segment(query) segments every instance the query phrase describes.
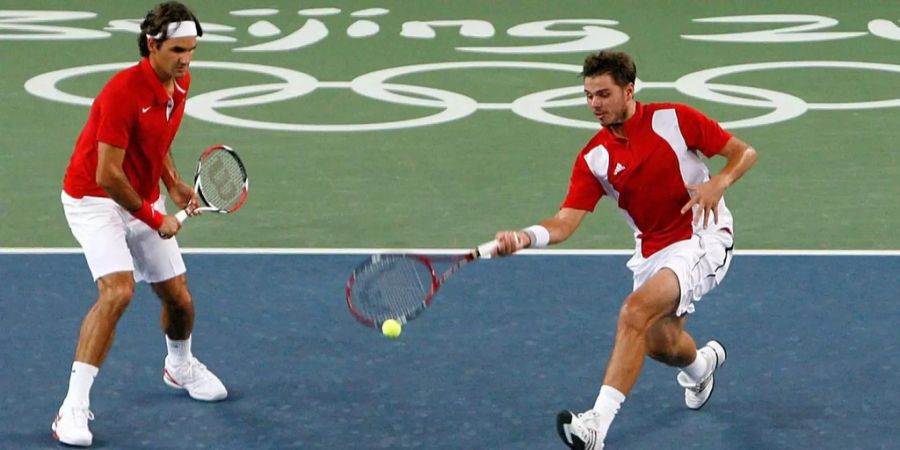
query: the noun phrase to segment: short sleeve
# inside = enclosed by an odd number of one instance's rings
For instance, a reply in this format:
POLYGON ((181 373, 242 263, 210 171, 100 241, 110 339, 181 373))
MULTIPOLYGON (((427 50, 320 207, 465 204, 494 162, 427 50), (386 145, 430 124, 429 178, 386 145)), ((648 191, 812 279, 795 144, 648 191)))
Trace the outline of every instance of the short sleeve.
POLYGON ((137 118, 137 108, 130 95, 117 89, 116 85, 111 83, 107 88, 102 91, 95 101, 99 102, 97 140, 123 149, 127 147, 134 124, 137 118))
POLYGON ((698 110, 686 105, 677 105, 676 109, 680 128, 689 149, 694 149, 699 150, 708 157, 712 157, 720 152, 728 141, 733 135, 722 128, 720 124, 707 116, 698 110))
POLYGON ((589 211, 593 212, 603 193, 603 189, 599 182, 594 176, 584 158, 584 152, 581 152, 575 162, 573 167, 568 192, 560 208, 569 208, 589 211))

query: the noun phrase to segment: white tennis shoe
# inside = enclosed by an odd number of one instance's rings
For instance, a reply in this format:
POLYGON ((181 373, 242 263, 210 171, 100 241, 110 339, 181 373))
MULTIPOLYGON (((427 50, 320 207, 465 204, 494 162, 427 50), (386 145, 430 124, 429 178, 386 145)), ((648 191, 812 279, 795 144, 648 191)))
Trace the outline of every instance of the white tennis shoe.
POLYGON ((163 379, 166 384, 174 388, 186 390, 191 397, 197 400, 204 401, 218 401, 227 398, 227 390, 219 378, 210 371, 194 357, 190 358, 189 362, 177 366, 170 364, 167 357, 163 373, 163 379))
POLYGON ((559 435, 565 444, 570 448, 576 450, 602 450, 604 446, 603 442, 606 437, 600 435, 598 422, 600 413, 592 409, 583 413, 575 414, 569 411, 563 411, 558 414, 557 419, 557 430, 559 435))
POLYGON ((52 434, 53 438, 64 444, 75 446, 79 446, 86 447, 92 445, 92 434, 88 426, 88 421, 95 419, 92 413, 87 407, 76 407, 67 405, 63 405, 59 410, 51 425, 52 434))
POLYGON ((708 364, 707 373, 702 377, 700 381, 695 381, 684 372, 680 370, 677 376, 677 380, 680 385, 685 388, 685 404, 689 409, 697 410, 704 406, 712 395, 714 388, 714 374, 717 369, 723 365, 726 359, 727 355, 725 348, 717 341, 711 339, 705 346, 698 350, 698 356, 705 358, 708 364))

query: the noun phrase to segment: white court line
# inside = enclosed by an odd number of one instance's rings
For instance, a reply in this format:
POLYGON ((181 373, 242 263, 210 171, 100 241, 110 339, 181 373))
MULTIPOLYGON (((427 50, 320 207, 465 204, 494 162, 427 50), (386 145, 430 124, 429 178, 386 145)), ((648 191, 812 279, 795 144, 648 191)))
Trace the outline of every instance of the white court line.
MULTIPOLYGON (((470 249, 405 248, 185 248, 181 251, 186 254, 256 254, 265 255, 269 254, 300 255, 364 255, 386 253, 452 254, 465 253, 470 249)), ((743 250, 737 249, 735 255, 776 256, 900 256, 900 250, 815 250, 793 249, 751 249, 743 250)), ((578 256, 616 255, 631 255, 634 251, 630 249, 542 249, 540 250, 525 250, 518 253, 525 255, 578 256)), ((23 247, 0 247, 0 254, 81 254, 82 250, 78 248, 59 247, 55 248, 23 247)))

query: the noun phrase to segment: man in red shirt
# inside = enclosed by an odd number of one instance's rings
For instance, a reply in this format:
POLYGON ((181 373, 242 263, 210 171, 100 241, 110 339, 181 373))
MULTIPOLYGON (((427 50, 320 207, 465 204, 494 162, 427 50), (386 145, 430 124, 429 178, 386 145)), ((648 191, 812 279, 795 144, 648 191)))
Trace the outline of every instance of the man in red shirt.
POLYGON ((192 299, 187 286, 184 263, 175 236, 181 227, 174 215, 165 215, 165 199, 160 194, 159 181, 163 181, 174 204, 191 211, 198 206, 197 196, 191 185, 181 179, 170 156, 170 147, 182 119, 191 79, 187 70, 203 28, 189 8, 177 2, 166 2, 146 13, 138 40, 142 61, 114 75, 93 102, 88 119, 78 139, 65 175, 61 198, 71 231, 82 247, 99 292, 98 299, 83 320, 66 397, 51 426, 55 438, 68 445, 89 446, 93 440, 87 422, 93 419, 89 398, 90 388, 112 344, 116 324, 132 298, 136 281, 148 281, 162 303, 161 324, 166 338, 168 353, 164 363, 163 379, 169 386, 186 390, 192 398, 205 401, 222 400, 228 395, 222 382, 191 354, 191 342, 194 314, 192 299))
POLYGON ((634 274, 633 291, 625 300, 620 312, 612 354, 595 405, 584 413, 560 412, 556 427, 565 444, 574 449, 602 450, 606 434, 619 408, 636 381, 646 355, 665 364, 680 368, 676 379, 684 389, 687 408, 700 409, 713 393, 715 370, 725 362, 725 348, 715 339, 699 349, 685 329, 687 314, 694 312, 694 303, 720 283, 730 264, 734 230, 732 217, 724 202, 723 193, 755 163, 756 151, 698 111, 685 105, 668 103, 642 104, 634 100, 636 68, 630 55, 619 52, 602 51, 586 57, 582 74, 587 103, 603 127, 585 146, 574 163, 568 194, 557 214, 525 230, 497 232, 498 253, 505 256, 524 248, 538 248, 565 241, 604 195, 612 198, 635 233, 636 251, 627 264, 634 274), (699 154, 709 157, 720 155, 728 160, 721 172, 711 177, 699 154))

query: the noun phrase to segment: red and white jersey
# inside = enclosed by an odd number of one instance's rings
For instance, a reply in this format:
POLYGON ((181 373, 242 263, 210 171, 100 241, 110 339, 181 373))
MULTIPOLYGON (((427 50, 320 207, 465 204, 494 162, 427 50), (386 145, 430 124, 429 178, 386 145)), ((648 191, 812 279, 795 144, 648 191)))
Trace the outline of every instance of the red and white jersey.
MULTIPOLYGON (((680 210, 691 198, 684 184, 699 184, 709 179, 709 170, 697 152, 710 157, 720 152, 732 135, 702 113, 686 105, 669 103, 637 104, 634 115, 624 123, 624 133, 627 139, 618 138, 607 129, 600 130, 581 151, 574 164, 568 193, 561 207, 592 211, 603 194, 615 199, 628 224, 635 231, 635 238, 643 256, 647 257, 673 243, 690 238, 695 231, 691 213, 681 214, 680 210)), ((717 229, 726 228, 732 230, 732 217, 722 198, 719 204, 717 229)))
POLYGON ((85 196, 108 197, 107 193, 96 183, 96 175, 98 160, 98 141, 126 150, 123 169, 131 185, 144 200, 154 202, 159 196, 159 184, 164 164, 173 140, 183 118, 185 103, 191 79, 189 73, 175 82, 175 89, 171 98, 148 61, 145 57, 136 65, 119 72, 111 78, 95 99, 91 107, 88 119, 77 141, 66 172, 63 185, 64 191, 73 198, 81 198, 85 196))

